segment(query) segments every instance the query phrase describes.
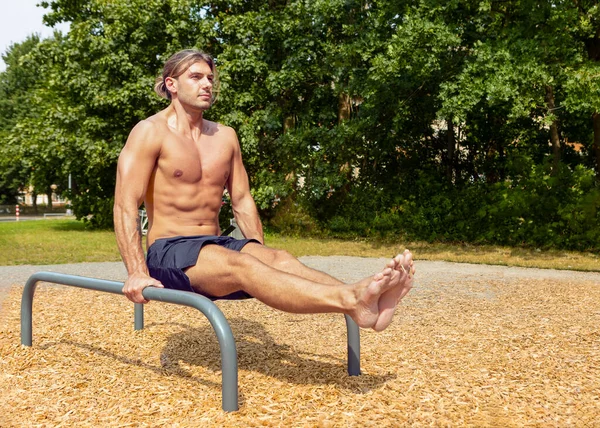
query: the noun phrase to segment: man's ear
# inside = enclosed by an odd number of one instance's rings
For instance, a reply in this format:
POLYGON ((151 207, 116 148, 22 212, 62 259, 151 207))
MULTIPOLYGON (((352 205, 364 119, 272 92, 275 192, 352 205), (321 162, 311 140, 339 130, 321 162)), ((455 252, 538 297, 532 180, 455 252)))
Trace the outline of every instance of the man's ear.
POLYGON ((165 78, 165 85, 167 90, 172 94, 177 93, 177 83, 178 83, 176 79, 172 77, 169 77, 165 78))

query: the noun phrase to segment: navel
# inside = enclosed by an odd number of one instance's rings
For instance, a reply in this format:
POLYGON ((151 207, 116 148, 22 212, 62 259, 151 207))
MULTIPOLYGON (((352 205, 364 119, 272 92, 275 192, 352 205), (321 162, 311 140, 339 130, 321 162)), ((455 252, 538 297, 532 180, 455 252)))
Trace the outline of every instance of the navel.
POLYGON ((176 169, 173 174, 173 176, 177 178, 182 176, 183 175, 183 171, 179 169, 176 169))

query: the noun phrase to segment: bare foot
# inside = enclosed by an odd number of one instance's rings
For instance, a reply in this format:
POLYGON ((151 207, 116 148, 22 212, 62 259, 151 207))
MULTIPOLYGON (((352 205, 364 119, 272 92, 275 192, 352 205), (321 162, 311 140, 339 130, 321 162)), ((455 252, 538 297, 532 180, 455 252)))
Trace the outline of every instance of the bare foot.
POLYGON ((379 300, 383 293, 390 289, 389 284, 395 269, 390 268, 389 264, 383 270, 372 277, 367 278, 355 284, 357 297, 357 303, 353 311, 349 314, 360 327, 365 328, 370 328, 374 326, 378 319, 379 315, 379 300))
POLYGON ((412 287, 412 277, 415 272, 412 258, 412 254, 408 249, 402 254, 397 256, 393 259, 394 265, 394 272, 391 277, 396 279, 389 282, 393 286, 381 295, 378 303, 379 315, 377 321, 372 327, 375 331, 381 331, 388 327, 392 321, 396 308, 401 299, 409 292, 412 287))

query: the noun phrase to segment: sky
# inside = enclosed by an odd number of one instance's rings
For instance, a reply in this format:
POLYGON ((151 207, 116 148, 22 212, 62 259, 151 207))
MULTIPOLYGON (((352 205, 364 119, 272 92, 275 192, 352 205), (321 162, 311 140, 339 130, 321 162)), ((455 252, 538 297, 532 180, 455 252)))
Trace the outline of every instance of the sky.
MULTIPOLYGON (((5 53, 9 46, 14 43, 24 41, 29 34, 37 33, 43 38, 51 36, 54 30, 49 27, 45 27, 42 21, 43 16, 47 10, 40 7, 35 6, 43 0, 0 0, 0 53, 5 53)), ((55 27, 64 33, 68 30, 68 24, 61 24, 55 27)), ((0 71, 4 71, 6 67, 2 59, 0 57, 0 71)))

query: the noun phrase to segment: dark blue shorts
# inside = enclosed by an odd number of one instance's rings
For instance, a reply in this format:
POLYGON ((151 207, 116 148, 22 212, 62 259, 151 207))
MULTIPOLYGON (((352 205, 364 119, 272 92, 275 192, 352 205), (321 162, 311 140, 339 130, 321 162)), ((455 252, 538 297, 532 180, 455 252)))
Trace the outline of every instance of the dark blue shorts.
MULTIPOLYGON (((259 242, 253 239, 243 239, 239 240, 228 236, 221 236, 201 235, 199 236, 180 236, 158 239, 148 248, 147 257, 147 265, 149 269, 150 276, 158 280, 167 288, 198 293, 192 288, 189 278, 185 273, 185 269, 196 265, 200 250, 206 245, 212 244, 221 246, 230 250, 239 251, 250 242, 259 242)), ((241 299, 253 297, 245 292, 240 291, 221 297, 217 297, 203 294, 212 300, 223 299, 241 299)))

